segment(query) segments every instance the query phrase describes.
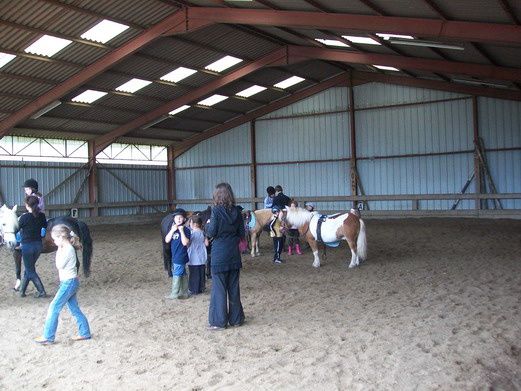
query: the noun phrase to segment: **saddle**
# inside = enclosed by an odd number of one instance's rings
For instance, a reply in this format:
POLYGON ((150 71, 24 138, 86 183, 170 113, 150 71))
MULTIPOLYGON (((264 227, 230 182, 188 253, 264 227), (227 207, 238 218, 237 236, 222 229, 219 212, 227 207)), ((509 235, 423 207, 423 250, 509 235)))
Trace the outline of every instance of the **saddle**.
POLYGON ((324 222, 329 219, 334 219, 343 214, 341 213, 337 213, 329 216, 327 215, 320 215, 318 216, 317 227, 317 236, 316 240, 325 244, 328 246, 332 247, 336 247, 339 245, 340 241, 332 242, 324 242, 322 238, 321 231, 321 227, 324 222))

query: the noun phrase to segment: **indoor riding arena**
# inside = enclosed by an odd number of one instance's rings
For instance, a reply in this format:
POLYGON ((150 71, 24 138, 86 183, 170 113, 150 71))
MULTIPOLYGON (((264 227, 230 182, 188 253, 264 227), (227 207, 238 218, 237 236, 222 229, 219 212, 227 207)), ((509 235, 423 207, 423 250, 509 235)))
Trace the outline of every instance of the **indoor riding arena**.
MULTIPOLYGON (((110 390, 521 390, 521 6, 516 0, 370 0, 112 0, 19 0, 0 3, 0 389, 110 390), (241 212, 230 252, 241 255, 240 296, 245 318, 239 323, 213 328, 210 319, 222 272, 215 263, 219 238, 210 233, 220 209, 216 185, 229 183, 241 212), (177 248, 161 228, 189 230, 176 223, 180 209, 201 217, 214 260, 207 264, 204 292, 172 299, 178 269, 165 265, 177 259, 177 248), (78 239, 77 258, 67 258, 69 270, 62 265, 64 247, 53 226, 64 220, 67 241, 78 239), (63 299, 55 337, 46 336, 58 302, 63 299), (270 209, 285 195, 299 205, 270 209), (76 309, 81 308, 91 330, 86 335, 76 309), (249 248, 239 250, 239 239, 244 225, 249 248), (260 230, 258 255, 250 238, 260 230), (274 199, 267 196, 269 186, 277 188, 274 199)), ((238 301, 230 297, 228 312, 238 301)))

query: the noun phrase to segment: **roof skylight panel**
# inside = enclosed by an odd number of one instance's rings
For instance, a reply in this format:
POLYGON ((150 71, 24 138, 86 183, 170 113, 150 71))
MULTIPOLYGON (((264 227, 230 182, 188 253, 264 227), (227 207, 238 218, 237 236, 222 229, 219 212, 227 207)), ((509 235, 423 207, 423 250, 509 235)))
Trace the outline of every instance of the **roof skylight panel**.
POLYGON ((72 43, 72 41, 48 35, 44 35, 24 50, 27 53, 50 57, 52 56, 67 46, 72 43))
POLYGON ((183 105, 169 112, 169 115, 174 115, 187 109, 191 107, 188 105, 183 105))
POLYGON ((106 95, 107 95, 107 92, 100 91, 94 90, 87 90, 82 93, 71 99, 73 102, 86 103, 90 104, 91 103, 101 98, 106 95))
POLYGON ((228 99, 228 97, 223 95, 215 94, 197 103, 200 105, 207 106, 212 106, 218 103, 227 99, 228 99))
POLYGON ((344 35, 342 37, 354 43, 362 44, 375 45, 381 45, 380 43, 373 39, 369 37, 354 36, 350 36, 344 35))
POLYGON ((116 91, 131 93, 133 93, 143 88, 152 83, 151 81, 144 80, 136 78, 134 78, 116 88, 116 91))
POLYGON ((128 26, 105 19, 100 22, 90 29, 81 35, 81 38, 102 43, 105 43, 129 28, 128 26))
POLYGON ((205 69, 216 72, 222 72, 222 71, 231 67, 243 61, 244 60, 231 56, 228 55, 206 66, 205 69))
POLYGON ((160 79, 163 80, 171 82, 176 83, 188 77, 197 72, 196 70, 184 67, 178 67, 178 68, 171 72, 161 77, 160 79))
POLYGON ((315 40, 319 42, 328 46, 345 47, 350 47, 349 45, 339 40, 331 39, 327 39, 315 38, 315 40))
POLYGON ((274 84, 274 87, 284 89, 299 83, 305 80, 306 79, 297 76, 293 76, 280 82, 276 84, 274 84))
POLYGON ((266 87, 261 86, 257 85, 254 85, 241 91, 235 94, 238 96, 246 98, 266 90, 266 87))
POLYGON ((384 39, 384 40, 388 40, 392 38, 409 39, 414 39, 414 37, 409 35, 392 34, 382 33, 376 33, 376 35, 384 39))
POLYGON ((11 54, 0 52, 0 68, 1 68, 8 63, 13 60, 16 56, 11 54))
POLYGON ((377 65, 372 65, 375 67, 382 70, 398 71, 400 70, 396 68, 391 66, 377 65))

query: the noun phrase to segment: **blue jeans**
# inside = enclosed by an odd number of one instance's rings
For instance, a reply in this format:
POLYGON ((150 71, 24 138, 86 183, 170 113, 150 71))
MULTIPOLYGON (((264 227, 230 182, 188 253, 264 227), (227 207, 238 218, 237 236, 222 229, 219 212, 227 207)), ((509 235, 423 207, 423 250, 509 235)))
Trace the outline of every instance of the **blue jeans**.
POLYGON ((36 272, 36 263, 40 254, 42 250, 42 241, 34 241, 34 242, 21 243, 21 250, 24 267, 24 278, 29 281, 34 281, 38 278, 39 279, 38 275, 36 272))
POLYGON ((49 307, 45 324, 43 337, 47 340, 54 341, 58 322, 59 314, 66 303, 71 313, 76 319, 79 330, 79 335, 86 338, 90 338, 91 337, 89 325, 87 319, 80 309, 78 303, 76 295, 79 287, 79 280, 76 278, 72 278, 61 282, 58 290, 54 298, 49 307))

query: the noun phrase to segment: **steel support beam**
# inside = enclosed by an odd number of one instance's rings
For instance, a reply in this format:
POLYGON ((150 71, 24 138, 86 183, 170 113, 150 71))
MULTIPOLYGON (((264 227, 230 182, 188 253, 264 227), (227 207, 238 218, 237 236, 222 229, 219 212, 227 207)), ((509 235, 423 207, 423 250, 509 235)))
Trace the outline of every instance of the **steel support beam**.
POLYGON ((348 63, 385 65, 405 69, 414 69, 435 72, 449 73, 487 78, 498 80, 521 81, 521 68, 512 68, 461 62, 408 57, 392 55, 364 53, 356 53, 340 50, 331 49, 294 46, 288 46, 288 53, 290 61, 296 61, 307 59, 316 59, 336 61, 348 63))
POLYGON ((313 86, 297 92, 287 97, 278 100, 265 106, 255 110, 247 114, 231 120, 219 126, 213 128, 203 133, 194 136, 181 143, 176 146, 175 157, 179 156, 198 143, 204 140, 217 135, 276 110, 294 103, 332 87, 342 84, 347 85, 348 73, 342 71, 342 73, 313 86))
POLYGON ((266 66, 273 65, 279 65, 287 60, 287 52, 285 47, 284 47, 268 54, 259 59, 202 86, 182 96, 167 103, 152 111, 140 116, 132 121, 119 127, 100 137, 95 139, 96 149, 96 155, 119 137, 152 121, 183 105, 192 103, 193 101, 201 98, 228 84, 241 78, 266 66))
POLYGON ((423 37, 449 39, 474 42, 488 42, 521 45, 521 26, 505 24, 456 21, 446 21, 433 19, 347 14, 300 11, 289 11, 254 9, 210 8, 204 7, 191 7, 187 11, 188 26, 200 24, 204 22, 225 23, 264 26, 278 26, 294 28, 329 29, 341 31, 376 32, 402 34, 423 37))
POLYGON ((353 71, 353 76, 356 81, 377 82, 402 85, 446 91, 479 96, 485 96, 494 98, 521 101, 521 91, 496 88, 478 87, 456 83, 423 79, 414 78, 367 72, 353 71))
POLYGON ((7 134, 7 132, 19 123, 46 106, 101 73, 126 57, 132 54, 147 44, 161 36, 172 27, 181 26, 180 29, 186 28, 186 14, 182 11, 178 11, 141 33, 137 36, 92 64, 86 67, 64 82, 58 85, 36 99, 5 119, 0 124, 0 138, 7 134))

